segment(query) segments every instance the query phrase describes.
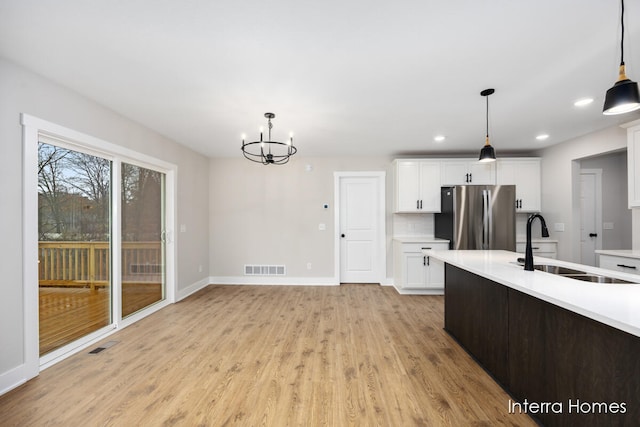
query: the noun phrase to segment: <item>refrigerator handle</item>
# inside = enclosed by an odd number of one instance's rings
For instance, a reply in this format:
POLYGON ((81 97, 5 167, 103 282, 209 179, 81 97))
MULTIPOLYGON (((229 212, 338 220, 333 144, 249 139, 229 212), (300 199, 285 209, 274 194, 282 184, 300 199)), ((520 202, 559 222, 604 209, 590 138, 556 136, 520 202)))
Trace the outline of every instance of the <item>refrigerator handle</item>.
POLYGON ((493 196, 491 190, 487 190, 487 220, 488 224, 487 235, 487 242, 488 246, 487 249, 493 249, 493 242, 491 241, 493 234, 493 223, 492 200, 493 196))
POLYGON ((490 207, 489 206, 489 201, 488 190, 484 189, 482 191, 482 201, 483 205, 482 216, 482 221, 483 225, 482 230, 482 248, 487 249, 490 247, 489 242, 489 217, 490 219, 489 211, 490 207))

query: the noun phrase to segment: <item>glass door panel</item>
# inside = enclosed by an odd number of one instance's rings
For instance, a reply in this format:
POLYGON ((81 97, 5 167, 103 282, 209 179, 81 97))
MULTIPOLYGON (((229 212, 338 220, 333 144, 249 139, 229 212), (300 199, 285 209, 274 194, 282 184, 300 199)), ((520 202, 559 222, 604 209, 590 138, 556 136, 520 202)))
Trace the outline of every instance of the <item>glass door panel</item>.
POLYGON ((39 335, 41 356, 112 323, 111 298, 111 234, 110 227, 111 161, 103 158, 41 142, 38 146, 38 198, 39 270, 39 335))
POLYGON ((165 174, 139 166, 123 163, 122 168, 122 285, 122 318, 126 317, 165 298, 165 277, 164 212, 165 174))

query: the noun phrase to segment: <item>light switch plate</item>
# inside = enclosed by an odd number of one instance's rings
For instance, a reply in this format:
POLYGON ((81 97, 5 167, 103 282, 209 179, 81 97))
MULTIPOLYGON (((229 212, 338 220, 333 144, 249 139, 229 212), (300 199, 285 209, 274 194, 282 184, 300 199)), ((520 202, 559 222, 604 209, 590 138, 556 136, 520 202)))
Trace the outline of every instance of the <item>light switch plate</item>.
POLYGON ((612 222, 604 222, 603 225, 603 229, 606 230, 613 230, 614 228, 614 223, 612 222))
POLYGON ((565 224, 563 223, 554 223, 554 231, 559 232, 564 232, 565 230, 565 224))

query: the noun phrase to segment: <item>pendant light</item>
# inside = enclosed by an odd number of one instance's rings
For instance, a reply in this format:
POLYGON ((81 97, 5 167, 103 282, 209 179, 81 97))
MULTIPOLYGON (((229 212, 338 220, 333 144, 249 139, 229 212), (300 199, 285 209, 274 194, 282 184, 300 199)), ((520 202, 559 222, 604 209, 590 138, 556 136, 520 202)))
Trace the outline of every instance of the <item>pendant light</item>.
POLYGON ((625 70, 624 55, 624 0, 621 0, 621 60, 619 68, 619 77, 617 82, 607 91, 603 108, 603 115, 613 115, 626 113, 640 109, 640 94, 637 83, 627 78, 625 70))
POLYGON ((495 149, 489 144, 489 129, 488 131, 489 123, 489 104, 488 97, 496 91, 493 88, 483 90, 480 94, 486 98, 486 135, 485 144, 481 150, 479 158, 479 162, 491 162, 496 160, 495 149))

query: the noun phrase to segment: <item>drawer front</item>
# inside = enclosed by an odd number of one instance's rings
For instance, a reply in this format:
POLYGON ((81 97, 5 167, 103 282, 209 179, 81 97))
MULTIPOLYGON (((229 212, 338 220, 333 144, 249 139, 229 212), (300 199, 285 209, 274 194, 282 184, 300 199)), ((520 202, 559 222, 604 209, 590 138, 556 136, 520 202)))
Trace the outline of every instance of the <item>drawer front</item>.
MULTIPOLYGON (((554 242, 532 242, 532 249, 533 253, 539 253, 537 254, 546 253, 557 253, 557 244, 554 242)), ((526 242, 518 242, 516 245, 516 252, 524 253, 526 249, 526 242)))
POLYGON ((413 252, 421 253, 425 249, 442 250, 446 250, 450 247, 448 243, 436 242, 425 242, 421 243, 402 243, 402 251, 406 253, 413 252))
POLYGON ((620 257, 608 255, 599 255, 599 266, 606 269, 628 273, 636 274, 640 274, 640 260, 633 258, 620 257))

